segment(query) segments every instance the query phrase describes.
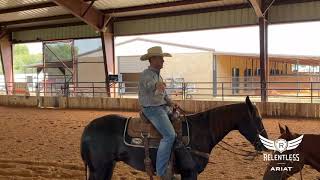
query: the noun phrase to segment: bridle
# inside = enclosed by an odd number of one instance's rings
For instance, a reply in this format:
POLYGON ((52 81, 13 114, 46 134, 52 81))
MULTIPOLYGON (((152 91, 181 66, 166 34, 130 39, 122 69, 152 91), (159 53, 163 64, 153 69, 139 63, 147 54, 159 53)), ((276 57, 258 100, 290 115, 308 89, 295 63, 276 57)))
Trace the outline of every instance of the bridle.
MULTIPOLYGON (((262 153, 258 151, 250 151, 234 147, 234 146, 222 140, 221 142, 226 145, 238 151, 242 151, 244 153, 239 153, 229 149, 220 144, 217 144, 217 145, 231 153, 242 156, 247 157, 254 157, 251 159, 253 159, 258 155, 262 153)), ((203 152, 190 147, 188 147, 189 151, 193 154, 199 157, 201 157, 207 160, 208 163, 214 163, 210 161, 209 162, 210 153, 203 152)), ((186 111, 185 111, 180 107, 176 107, 172 110, 177 111, 178 111, 183 115, 184 121, 188 121, 187 117, 186 116, 186 111)), ((265 131, 264 127, 263 129, 259 131, 257 130, 256 138, 255 139, 253 143, 255 145, 259 140, 258 135, 263 132, 265 131)), ((215 138, 211 128, 209 128, 209 132, 211 137, 211 141, 214 143, 215 142, 215 138)), ((250 113, 248 112, 251 119, 252 121, 252 117, 250 113)), ((211 127, 211 123, 210 125, 209 123, 209 127, 211 127)), ((210 121, 208 122, 210 123, 210 121)))
MULTIPOLYGON (((244 150, 239 148, 235 147, 232 145, 222 140, 221 142, 226 145, 232 148, 238 150, 236 151, 240 151, 244 152, 244 153, 238 153, 225 147, 220 144, 217 144, 217 145, 226 150, 234 154, 246 157, 252 157, 252 160, 257 156, 262 153, 257 150, 253 151, 244 150), (243 154, 245 153, 246 153, 247 154, 243 154)), ((265 128, 262 128, 259 132, 257 127, 257 132, 254 142, 253 140, 253 145, 256 145, 259 140, 259 134, 260 134, 265 131, 266 131, 265 128)), ((250 120, 253 120, 252 114, 250 112, 248 108, 248 113, 250 120)), ((212 135, 212 141, 214 141, 213 133, 211 132, 210 132, 212 135)))
MULTIPOLYGON (((283 175, 288 176, 288 177, 293 176, 286 171, 282 171, 280 178, 282 179, 283 177, 283 175)), ((299 169, 300 175, 300 179, 303 180, 302 171, 303 167, 302 165, 299 169)), ((285 166, 287 166, 294 163, 292 162, 294 161, 290 161, 286 163, 285 166)))

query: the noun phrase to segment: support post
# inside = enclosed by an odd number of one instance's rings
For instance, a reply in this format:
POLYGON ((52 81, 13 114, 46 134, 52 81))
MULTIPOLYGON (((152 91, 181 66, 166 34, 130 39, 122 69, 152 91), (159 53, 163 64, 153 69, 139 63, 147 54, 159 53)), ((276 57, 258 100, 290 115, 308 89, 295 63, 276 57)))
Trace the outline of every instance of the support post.
POLYGON ((114 48, 114 42, 113 27, 113 23, 109 23, 111 24, 107 27, 107 31, 105 32, 100 32, 101 39, 102 43, 102 47, 104 62, 105 70, 105 74, 106 86, 107 96, 110 97, 110 91, 109 74, 114 74, 115 72, 115 67, 114 48))
POLYGON ((3 38, 0 38, 0 53, 1 57, 2 69, 3 70, 6 90, 6 94, 8 95, 12 95, 13 85, 14 80, 13 73, 13 61, 12 50, 11 33, 6 33, 6 34, 1 37, 3 38))
POLYGON ((260 76, 261 80, 261 102, 267 102, 268 100, 267 94, 268 86, 269 73, 268 60, 268 49, 267 45, 268 41, 267 34, 268 29, 267 28, 267 21, 266 19, 262 17, 263 18, 259 18, 259 22, 260 38, 260 66, 261 72, 260 76))

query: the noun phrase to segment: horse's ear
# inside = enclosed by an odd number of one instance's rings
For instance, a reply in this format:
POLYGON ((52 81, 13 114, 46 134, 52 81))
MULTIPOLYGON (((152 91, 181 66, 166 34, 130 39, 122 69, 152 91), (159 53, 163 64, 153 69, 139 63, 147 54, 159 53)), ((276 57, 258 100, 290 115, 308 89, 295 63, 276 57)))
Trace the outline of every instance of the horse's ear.
POLYGON ((286 132, 289 134, 291 134, 291 133, 288 127, 285 125, 286 132))
POLYGON ((250 111, 252 112, 253 110, 253 105, 248 95, 246 98, 246 103, 248 106, 250 111))
POLYGON ((280 131, 280 134, 283 134, 287 131, 279 124, 281 123, 278 123, 280 131))

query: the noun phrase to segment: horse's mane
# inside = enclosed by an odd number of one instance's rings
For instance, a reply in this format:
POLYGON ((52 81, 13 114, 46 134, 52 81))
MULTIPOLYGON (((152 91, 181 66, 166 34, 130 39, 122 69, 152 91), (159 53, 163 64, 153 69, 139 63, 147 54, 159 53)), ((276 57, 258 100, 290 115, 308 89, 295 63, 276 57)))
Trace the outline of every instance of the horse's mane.
POLYGON ((198 117, 204 115, 209 115, 219 112, 225 112, 231 108, 239 106, 243 106, 243 105, 247 106, 247 104, 245 103, 239 103, 235 104, 231 104, 217 107, 213 108, 203 111, 191 114, 188 114, 188 117, 198 117))

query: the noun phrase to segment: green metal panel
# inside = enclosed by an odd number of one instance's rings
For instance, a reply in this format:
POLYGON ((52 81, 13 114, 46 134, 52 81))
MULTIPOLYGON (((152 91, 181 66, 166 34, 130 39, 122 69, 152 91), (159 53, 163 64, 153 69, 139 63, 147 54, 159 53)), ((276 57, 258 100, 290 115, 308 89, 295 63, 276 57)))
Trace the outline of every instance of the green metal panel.
POLYGON ((309 2, 292 4, 273 6, 270 8, 269 15, 269 21, 272 23, 293 22, 307 21, 316 20, 320 20, 320 1, 312 1, 314 2, 309 2))
POLYGON ((13 32, 13 40, 16 42, 24 42, 29 41, 46 40, 65 39, 76 38, 95 37, 99 37, 99 33, 95 32, 92 28, 87 25, 81 25, 77 26, 61 27, 54 28, 42 29, 34 30, 30 30, 13 32))
POLYGON ((153 18, 140 20, 133 20, 116 22, 114 26, 114 33, 116 36, 123 35, 130 35, 148 33, 160 33, 182 31, 208 29, 228 27, 241 26, 252 25, 257 24, 257 19, 253 9, 251 8, 246 8, 242 9, 221 11, 194 14, 190 15, 185 15, 166 17, 153 18))

